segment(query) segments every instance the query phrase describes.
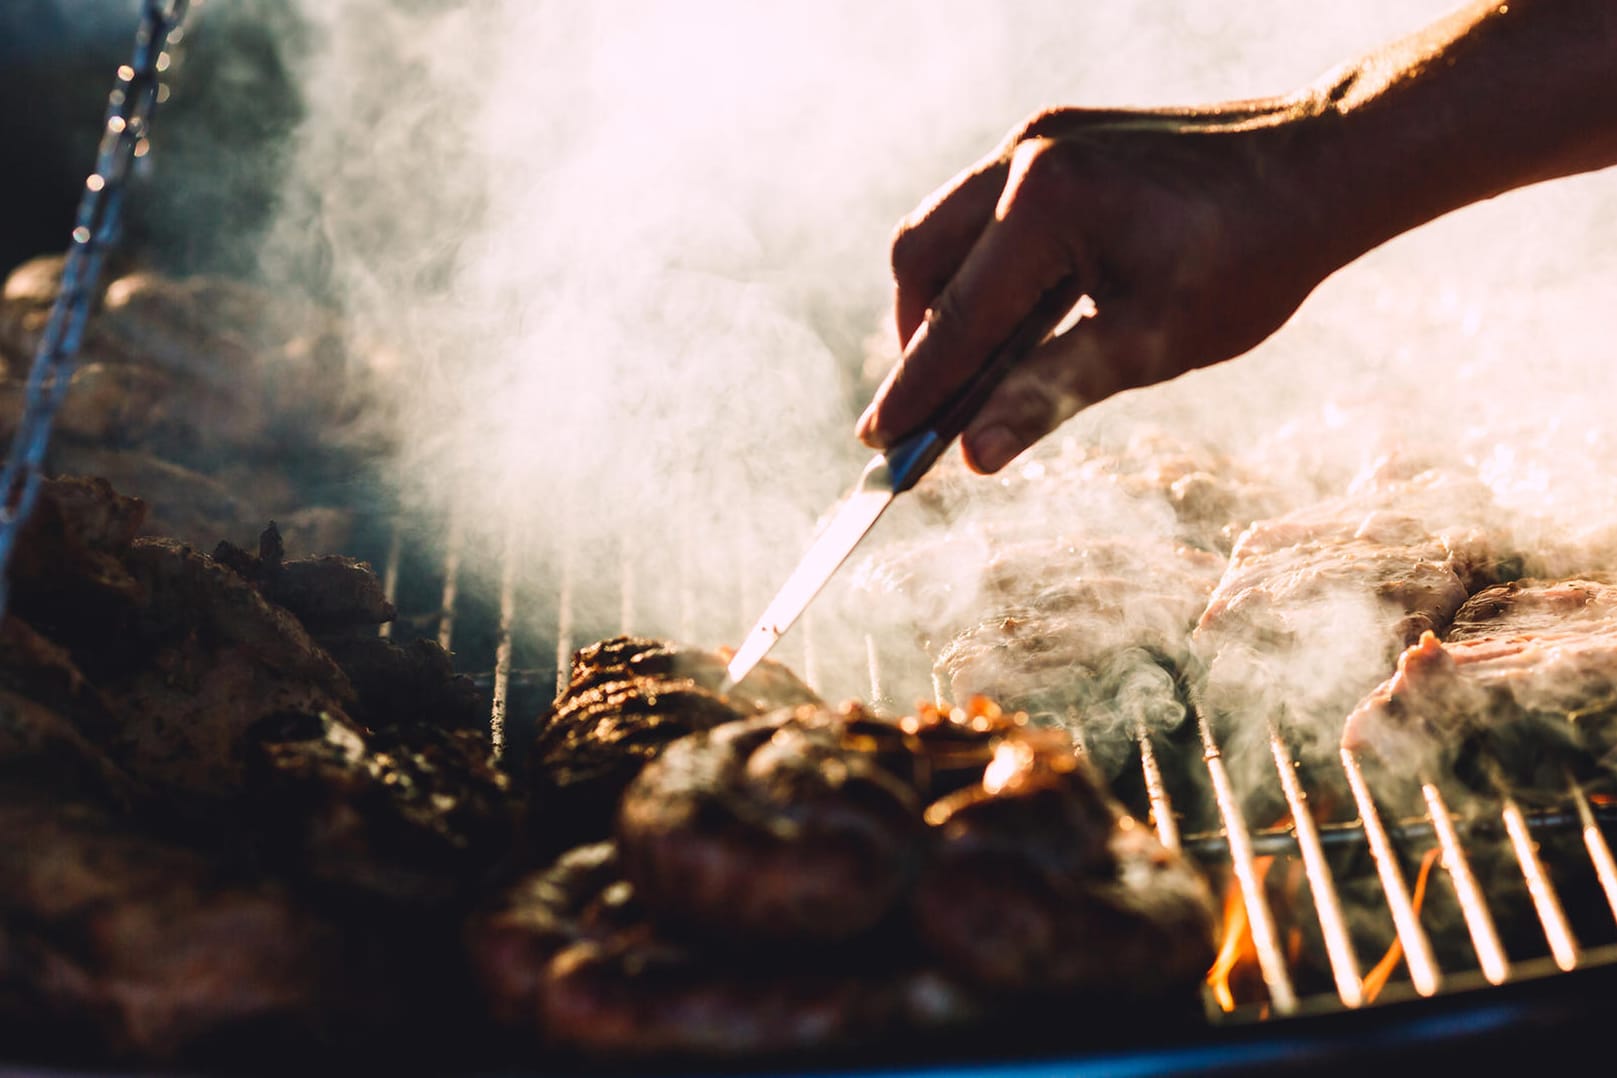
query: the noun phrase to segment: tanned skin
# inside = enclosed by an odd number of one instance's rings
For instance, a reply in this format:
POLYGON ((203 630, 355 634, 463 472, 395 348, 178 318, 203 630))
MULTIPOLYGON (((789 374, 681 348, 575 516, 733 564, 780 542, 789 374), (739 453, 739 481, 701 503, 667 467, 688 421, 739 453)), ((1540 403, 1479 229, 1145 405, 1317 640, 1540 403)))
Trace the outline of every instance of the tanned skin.
POLYGON ((1280 328, 1321 281, 1379 244, 1448 212, 1521 187, 1617 164, 1617 0, 1495 0, 1467 4, 1434 24, 1344 65, 1290 96, 1183 109, 1123 110, 1052 109, 1021 124, 1001 146, 945 184, 899 224, 893 244, 897 328, 905 350, 858 424, 857 435, 872 447, 883 447, 915 429, 1007 339, 1048 291, 1093 301, 1090 313, 1045 342, 1009 376, 973 419, 962 438, 967 463, 977 472, 994 472, 1079 410, 1111 395, 1242 355, 1280 328))

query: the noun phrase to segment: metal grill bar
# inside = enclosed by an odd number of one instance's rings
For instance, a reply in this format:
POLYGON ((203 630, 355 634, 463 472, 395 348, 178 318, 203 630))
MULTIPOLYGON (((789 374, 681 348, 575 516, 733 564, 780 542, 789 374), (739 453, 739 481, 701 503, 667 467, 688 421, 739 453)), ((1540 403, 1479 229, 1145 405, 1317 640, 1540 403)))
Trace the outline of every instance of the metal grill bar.
POLYGON ((1528 887, 1529 892, 1556 964, 1563 970, 1574 969, 1578 963, 1578 947, 1556 892, 1548 878, 1522 811, 1516 799, 1507 793, 1503 796, 1502 815, 1505 826, 1528 887))
POLYGON ((1176 851, 1181 849, 1181 838, 1178 824, 1149 732, 1144 723, 1140 721, 1135 728, 1135 738, 1140 750, 1142 774, 1151 811, 1152 822, 1159 840, 1167 847, 1176 851))
POLYGON ((1296 772, 1297 768, 1289 748, 1272 724, 1269 731, 1271 752, 1296 832, 1305 870, 1339 996, 1345 1007, 1356 1008, 1363 1003, 1362 979, 1347 929, 1334 879, 1327 863, 1316 824, 1296 772))
POLYGON ((1216 740, 1204 716, 1198 722, 1205 763, 1212 781, 1217 809, 1224 824, 1232 870, 1239 885, 1261 973, 1275 1012, 1283 1015, 1295 1012, 1298 1001, 1280 945, 1274 920, 1255 861, 1250 834, 1216 740))
POLYGON ((498 758, 504 754, 508 694, 511 668, 513 623, 515 616, 515 594, 517 574, 517 527, 513 518, 508 522, 501 561, 502 569, 499 597, 499 616, 496 640, 494 674, 491 698, 490 730, 494 754, 498 758))
MULTIPOLYGON (((1617 863, 1602 827, 1617 821, 1617 808, 1594 804, 1581 785, 1568 774, 1566 806, 1527 813, 1499 780, 1499 815, 1464 821, 1451 810, 1436 782, 1424 781, 1419 790, 1425 813, 1388 823, 1358 758, 1345 749, 1338 754, 1358 818, 1325 823, 1312 810, 1306 774, 1280 730, 1269 727, 1269 750, 1290 817, 1284 824, 1262 829, 1250 828, 1219 744, 1200 709, 1192 707, 1220 830, 1183 835, 1163 767, 1161 749, 1143 720, 1131 726, 1151 822, 1160 840, 1205 864, 1226 863, 1239 894, 1271 1014, 1290 1015, 1301 1007, 1296 982, 1281 941, 1274 906, 1265 883, 1264 858, 1300 858, 1337 1000, 1347 1008, 1362 1007, 1369 999, 1328 849, 1354 845, 1368 851, 1414 993, 1427 998, 1438 993, 1447 978, 1437 962, 1396 849, 1435 846, 1453 887, 1483 979, 1497 985, 1512 978, 1512 965, 1468 854, 1463 833, 1496 835, 1502 823, 1557 968, 1575 969, 1583 952, 1539 852, 1536 834, 1578 829, 1606 905, 1617 925, 1617 863)), ((510 688, 537 690, 545 683, 563 687, 578 633, 575 552, 566 545, 560 550, 554 670, 515 670, 512 665, 520 553, 514 526, 506 533, 499 569, 499 617, 492 672, 473 679, 492 690, 491 729, 502 752, 510 688)), ((437 631, 446 648, 458 605, 463 536, 451 525, 440 567, 444 587, 437 631)), ((623 538, 618 628, 628 633, 636 619, 636 577, 628 537, 623 538)), ((868 687, 874 704, 889 696, 883 655, 874 635, 865 636, 868 687)), ((803 675, 811 686, 820 687, 813 613, 801 621, 803 675)), ((383 587, 396 602, 402 556, 400 532, 388 536, 383 587)), ((688 628, 695 614, 688 572, 682 581, 676 620, 688 628)), ((1070 711, 1067 722, 1082 750, 1088 752, 1079 715, 1070 711)), ((944 684, 934 672, 932 689, 940 706, 948 703, 944 684)), ((749 611, 745 582, 737 578, 743 609, 749 611)), ((691 552, 688 535, 680 540, 687 569, 691 552)))
POLYGON ((1340 754, 1343 766, 1382 887, 1413 985, 1420 995, 1429 996, 1436 993, 1441 983, 1441 976, 1433 955, 1428 937, 1421 925, 1388 833, 1357 758, 1346 748, 1340 754))
POLYGON ((1442 852, 1443 864, 1453 883, 1484 976, 1492 984, 1504 983, 1509 974, 1509 965, 1492 916, 1457 834, 1451 813, 1441 792, 1433 782, 1427 780, 1421 787, 1442 852))
POLYGON ((1614 862, 1612 851, 1595 818, 1587 796, 1581 784, 1568 774, 1569 790, 1577 811, 1581 833, 1609 907, 1617 921, 1617 862, 1614 862))
POLYGON ((437 640, 444 651, 450 651, 452 647, 458 599, 458 593, 464 536, 460 512, 454 512, 450 516, 443 567, 443 584, 440 598, 437 640))

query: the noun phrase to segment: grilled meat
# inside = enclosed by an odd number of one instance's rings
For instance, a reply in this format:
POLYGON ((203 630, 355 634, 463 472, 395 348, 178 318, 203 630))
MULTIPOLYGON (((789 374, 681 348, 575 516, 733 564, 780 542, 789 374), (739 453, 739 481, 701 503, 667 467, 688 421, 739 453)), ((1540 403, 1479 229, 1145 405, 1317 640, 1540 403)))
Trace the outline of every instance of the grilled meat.
POLYGON ((612 843, 598 843, 571 850, 548 869, 521 879, 469 921, 466 936, 470 960, 496 1022, 511 1033, 603 1060, 785 1058, 799 1052, 852 1048, 879 1037, 960 1024, 982 1013, 982 1005, 950 979, 881 943, 793 957, 788 963, 776 951, 712 954, 670 935, 648 919, 632 885, 623 876, 612 843))
POLYGON ((1490 493, 1478 481, 1462 475, 1428 470, 1411 477, 1381 476, 1347 494, 1250 527, 1237 543, 1227 568, 1194 631, 1193 647, 1205 669, 1200 702, 1214 715, 1256 714, 1280 701, 1295 718, 1335 724, 1391 666, 1399 651, 1428 631, 1442 632, 1471 593, 1513 573, 1510 538, 1495 522, 1490 493))
POLYGON ((364 954, 350 945, 350 935, 277 884, 229 867, 233 857, 182 845, 131 815, 145 804, 141 790, 67 720, 39 703, 0 690, 0 826, 11 839, 0 844, 0 1028, 11 1051, 49 1050, 60 1060, 62 1045, 74 1044, 80 1058, 162 1065, 197 1060, 210 1050, 233 1053, 271 1047, 278 1041, 310 1047, 343 1039, 387 1006, 387 984, 370 980, 364 954))
POLYGON ((1140 823, 1123 813, 1084 758, 1073 754, 1070 743, 1053 731, 1012 730, 1000 739, 980 782, 937 801, 926 809, 926 821, 938 839, 914 898, 917 928, 926 947, 966 982, 1009 992, 1070 991, 1091 995, 1163 996, 1186 992, 1201 982, 1216 950, 1216 911, 1209 884, 1189 862, 1161 845, 1140 823))
MULTIPOLYGON (((690 680, 708 692, 717 692, 726 679, 729 654, 682 646, 666 641, 620 634, 576 650, 571 660, 569 681, 564 697, 579 694, 606 683, 639 679, 690 680)), ((777 661, 765 658, 739 685, 732 687, 727 696, 733 705, 747 713, 759 713, 777 708, 819 702, 819 696, 791 670, 777 661)))
POLYGON ((813 692, 780 664, 766 661, 727 696, 716 695, 725 677, 726 657, 635 637, 616 637, 581 648, 573 658, 570 681, 543 717, 528 756, 529 797, 533 812, 533 837, 540 851, 548 854, 609 836, 619 796, 641 768, 678 737, 773 708, 819 701, 813 692))
POLYGON ((485 732, 417 725, 368 734, 337 716, 296 714, 272 717, 252 733, 245 789, 256 833, 263 837, 274 859, 297 877, 339 896, 377 904, 425 907, 449 905, 469 896, 499 869, 512 852, 519 813, 508 777, 497 767, 485 732))
POLYGON ((919 791, 888 769, 877 749, 897 740, 894 725, 875 721, 854 705, 835 712, 808 705, 714 727, 679 739, 642 770, 623 795, 616 825, 625 873, 660 920, 696 929, 712 938, 838 940, 866 931, 892 909, 908 886, 918 863, 921 829, 919 791))
POLYGON ((287 560, 281 532, 273 522, 260 533, 257 554, 252 554, 227 541, 221 541, 214 550, 213 557, 256 585, 268 600, 291 611, 311 634, 320 640, 357 634, 375 635, 376 627, 392 620, 396 612, 380 581, 367 563, 339 555, 325 555, 287 560))
POLYGON ((958 701, 982 694, 1008 708, 1063 718, 1123 698, 1122 686, 1143 674, 1160 679, 1162 668, 1176 675, 1187 663, 1189 634, 1216 581, 1222 561, 1192 547, 1114 542, 1086 547, 1082 557, 1072 546, 1023 545, 995 559, 1008 581, 990 615, 952 638, 935 653, 934 671, 958 701))
POLYGON ((1351 750, 1373 749, 1385 760, 1409 765, 1452 768, 1459 754, 1483 751, 1521 787, 1561 787, 1566 767, 1586 766, 1617 749, 1617 576, 1597 575, 1555 580, 1528 579, 1486 588, 1472 597, 1458 611, 1444 641, 1429 632, 1399 657, 1395 674, 1370 692, 1349 715, 1342 741, 1351 750), (1546 775, 1532 774, 1540 766, 1549 769, 1546 775))
POLYGON ((256 588, 209 557, 172 541, 139 539, 125 559, 147 598, 134 624, 134 643, 147 658, 127 674, 104 681, 105 692, 118 700, 121 723, 112 751, 136 776, 180 797, 228 798, 242 786, 247 730, 263 719, 286 713, 343 715, 354 699, 354 690, 337 664, 318 646, 289 612, 266 601, 256 588))

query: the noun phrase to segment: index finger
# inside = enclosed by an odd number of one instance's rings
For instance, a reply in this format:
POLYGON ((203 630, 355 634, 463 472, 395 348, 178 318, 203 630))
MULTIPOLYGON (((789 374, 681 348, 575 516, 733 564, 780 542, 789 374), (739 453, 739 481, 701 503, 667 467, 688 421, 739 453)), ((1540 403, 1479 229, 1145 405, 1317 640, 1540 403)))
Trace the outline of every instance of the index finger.
POLYGON ((1005 188, 992 218, 934 302, 897 363, 889 373, 860 422, 859 436, 872 446, 885 447, 917 429, 979 369, 989 354, 1018 328, 1051 289, 1070 281, 1077 269, 1075 257, 1056 231, 1054 216, 1063 199, 1049 188, 1049 165, 1038 165, 1046 146, 1039 140, 1017 148, 1005 188))

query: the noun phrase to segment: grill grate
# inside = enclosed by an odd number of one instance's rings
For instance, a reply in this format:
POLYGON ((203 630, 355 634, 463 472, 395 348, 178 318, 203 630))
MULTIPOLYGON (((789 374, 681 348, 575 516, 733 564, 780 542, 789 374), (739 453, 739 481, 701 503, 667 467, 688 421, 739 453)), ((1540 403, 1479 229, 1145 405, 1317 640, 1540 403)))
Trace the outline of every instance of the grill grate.
MULTIPOLYGON (((1600 965, 1617 967, 1617 867, 1608 836, 1617 819, 1617 800, 1598 796, 1568 772, 1560 796, 1525 807, 1495 767, 1493 799, 1467 796, 1460 811, 1440 780, 1425 779, 1409 805, 1378 781, 1373 763, 1341 750, 1338 775, 1300 757, 1282 725, 1271 721, 1266 732, 1273 791, 1283 821, 1255 827, 1247 817, 1254 790, 1241 790, 1212 724, 1199 716, 1190 742, 1135 724, 1133 756, 1122 782, 1163 843, 1196 859, 1241 907, 1262 992, 1231 1005, 1209 987, 1205 1006, 1214 1022, 1237 1023, 1327 1010, 1358 1009, 1382 1000, 1435 997, 1439 993, 1600 965), (1444 881, 1458 921, 1435 940, 1427 875, 1444 881), (1395 956, 1405 978, 1387 986, 1364 966, 1385 967, 1395 956), (1199 757, 1203 774, 1190 787, 1174 779, 1199 757), (1377 954, 1365 949, 1366 923, 1383 926, 1377 954), (1205 805, 1185 789, 1207 791, 1205 805)), ((424 554, 397 528, 378 545, 384 586, 401 613, 383 634, 435 638, 491 698, 490 725, 497 751, 525 742, 528 728, 566 681, 571 652, 581 644, 575 558, 565 538, 548 563, 549 583, 533 583, 523 571, 516 533, 506 531, 497 573, 467 574, 465 531, 452 518, 424 554), (518 618, 518 611, 545 610, 544 620, 518 618)), ((632 539, 624 537, 620 553, 616 626, 587 626, 594 633, 642 631, 632 539)), ((811 610, 776 653, 820 690, 816 621, 811 610)), ((869 703, 890 707, 889 663, 873 635, 865 637, 869 703)), ((752 616, 757 559, 744 550, 738 557, 738 624, 743 630, 752 616)), ((674 619, 690 640, 697 605, 688 583, 680 587, 674 619)))

